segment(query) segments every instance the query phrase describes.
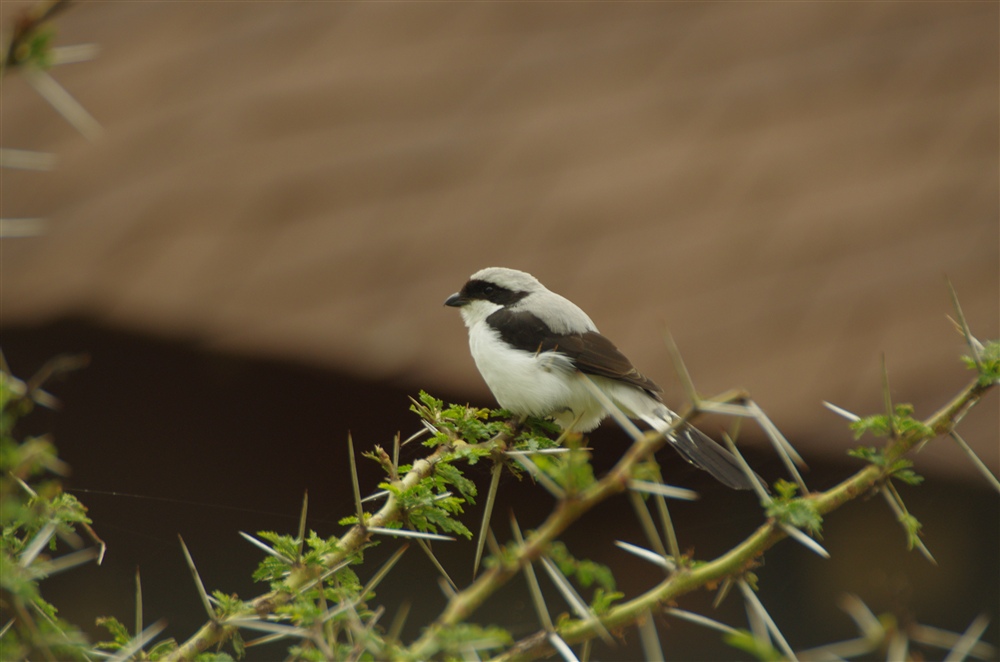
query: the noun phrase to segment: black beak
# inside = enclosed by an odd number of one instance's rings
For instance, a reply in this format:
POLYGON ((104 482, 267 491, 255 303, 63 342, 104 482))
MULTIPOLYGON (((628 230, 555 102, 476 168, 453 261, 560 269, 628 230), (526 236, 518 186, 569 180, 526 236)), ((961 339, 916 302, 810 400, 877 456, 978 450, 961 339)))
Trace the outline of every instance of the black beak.
POLYGON ((468 299, 464 298, 460 293, 455 293, 448 297, 444 303, 444 305, 452 307, 461 307, 468 303, 468 299))

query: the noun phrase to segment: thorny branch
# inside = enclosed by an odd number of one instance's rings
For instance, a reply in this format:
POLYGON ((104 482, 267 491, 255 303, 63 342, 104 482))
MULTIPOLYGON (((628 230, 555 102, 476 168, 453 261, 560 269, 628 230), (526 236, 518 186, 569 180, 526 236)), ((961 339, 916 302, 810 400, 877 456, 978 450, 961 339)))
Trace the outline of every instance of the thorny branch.
POLYGON ((25 10, 14 20, 3 58, 3 64, 0 68, 0 77, 11 68, 18 66, 23 60, 25 46, 42 26, 60 12, 69 7, 71 0, 45 0, 25 10))
MULTIPOLYGON (((427 659, 439 650, 438 634, 447 627, 463 622, 488 598, 519 573, 525 565, 541 557, 552 542, 573 523, 598 504, 624 491, 636 465, 656 452, 665 442, 663 436, 648 433, 636 441, 608 474, 579 494, 562 500, 546 521, 527 537, 512 559, 494 566, 483 573, 470 585, 453 596, 441 614, 403 654, 414 659, 427 659)), ((737 578, 756 563, 760 555, 788 535, 772 518, 726 554, 696 567, 680 569, 644 594, 615 606, 600 618, 601 627, 614 628, 634 622, 649 610, 657 611, 681 595, 728 578, 737 578)), ((869 464, 830 490, 805 495, 820 514, 826 514, 879 486, 888 476, 889 468, 869 464)), ((369 539, 368 527, 380 527, 396 521, 401 515, 398 503, 391 496, 380 510, 349 530, 340 540, 340 549, 324 561, 331 566, 344 560, 361 548, 369 539)), ((949 433, 958 419, 996 384, 975 380, 946 405, 923 422, 934 436, 949 433)), ((234 635, 236 628, 218 620, 208 623, 169 656, 168 660, 187 660, 234 635)), ((530 659, 552 653, 550 638, 536 634, 519 642, 496 659, 530 659)), ((250 601, 246 613, 231 618, 265 616, 290 599, 297 586, 289 585, 289 592, 270 592, 250 601)), ((450 449, 440 447, 427 458, 417 461, 397 483, 402 490, 433 474, 435 465, 450 449)), ((559 627, 559 633, 566 642, 575 643, 597 636, 594 620, 568 620, 559 627)), ((886 457, 899 458, 928 438, 915 430, 890 441, 885 450, 886 457)), ((679 427, 698 413, 692 410, 676 422, 679 427)), ((503 443, 499 437, 490 443, 503 443)), ((304 585, 308 578, 299 578, 304 585)))

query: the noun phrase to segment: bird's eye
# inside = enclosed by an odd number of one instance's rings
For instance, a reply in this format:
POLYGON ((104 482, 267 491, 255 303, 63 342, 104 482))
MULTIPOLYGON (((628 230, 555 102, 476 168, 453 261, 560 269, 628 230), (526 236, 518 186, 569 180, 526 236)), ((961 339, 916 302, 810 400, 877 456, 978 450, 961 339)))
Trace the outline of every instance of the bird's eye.
POLYGON ((491 294, 493 293, 495 288, 491 285, 487 285, 484 289, 484 293, 487 294, 491 294))

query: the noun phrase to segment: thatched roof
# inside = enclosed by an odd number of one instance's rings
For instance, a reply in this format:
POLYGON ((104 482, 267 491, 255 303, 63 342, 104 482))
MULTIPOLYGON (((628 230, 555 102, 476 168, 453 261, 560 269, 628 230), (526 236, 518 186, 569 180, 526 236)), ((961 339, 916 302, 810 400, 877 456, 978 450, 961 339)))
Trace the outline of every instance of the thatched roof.
MULTIPOLYGON (((361 4, 100 3, 79 5, 59 19, 60 43, 96 42, 102 50, 97 61, 55 68, 53 74, 102 123, 105 134, 93 144, 80 137, 16 76, 3 80, 3 146, 53 152, 59 165, 48 174, 4 170, 3 216, 43 216, 48 229, 39 237, 3 240, 3 325, 25 325, 81 314, 111 325, 197 340, 212 348, 277 356, 428 388, 442 383, 489 402, 467 353, 461 322, 440 304, 474 270, 491 264, 523 268, 581 305, 636 364, 680 398, 661 340, 665 325, 673 332, 703 392, 746 386, 783 427, 807 433, 823 418, 821 399, 866 412, 880 407, 879 354, 886 352, 896 396, 928 411, 968 378, 956 361, 962 342, 951 328, 945 274, 954 282, 972 326, 985 338, 998 335, 998 6, 994 3, 544 3, 387 3, 361 4)), ((982 424, 972 436, 994 468, 998 463, 995 426, 982 424)), ((4 2, 4 21, 18 4, 4 2)))

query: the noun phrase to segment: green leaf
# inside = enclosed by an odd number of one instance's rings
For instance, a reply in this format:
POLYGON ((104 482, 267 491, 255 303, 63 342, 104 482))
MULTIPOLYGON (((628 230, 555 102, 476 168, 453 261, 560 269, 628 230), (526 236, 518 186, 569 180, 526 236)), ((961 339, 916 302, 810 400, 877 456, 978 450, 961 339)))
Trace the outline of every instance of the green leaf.
POLYGON ((435 398, 425 391, 421 390, 418 396, 420 403, 411 406, 411 410, 429 420, 435 420, 443 408, 443 401, 435 398))
POLYGON ((848 451, 848 455, 867 462, 885 469, 888 476, 896 478, 910 485, 918 485, 923 482, 923 477, 911 469, 913 462, 905 458, 900 458, 890 463, 883 450, 870 447, 860 447, 848 451))
POLYGON ((223 652, 205 652, 198 655, 194 658, 195 662, 235 662, 233 657, 227 653, 223 652))
POLYGON ((920 532, 923 526, 918 519, 909 513, 904 513, 899 518, 900 523, 902 524, 907 535, 907 548, 910 550, 919 545, 920 539, 920 532))
MULTIPOLYGON (((561 487, 571 494, 584 490, 596 481, 590 461, 590 452, 577 449, 570 452, 554 455, 534 455, 529 459, 543 472, 554 480, 561 487)), ((571 444, 578 443, 580 438, 576 438, 571 444)))
POLYGON ((860 439, 866 432, 878 437, 886 437, 894 433, 904 435, 914 434, 923 437, 934 437, 934 432, 921 421, 912 416, 914 409, 912 405, 905 403, 895 405, 893 414, 891 418, 885 414, 880 414, 864 417, 850 423, 849 427, 854 433, 855 439, 860 439))
POLYGON ((796 497, 799 486, 794 483, 780 479, 774 483, 776 496, 767 506, 766 511, 768 516, 798 529, 804 529, 815 535, 820 533, 822 529, 822 517, 816 509, 814 502, 810 499, 796 497))
POLYGON ((18 64, 27 64, 42 69, 49 69, 52 64, 52 48, 51 43, 55 35, 55 30, 49 25, 44 25, 35 29, 20 45, 15 54, 15 58, 18 64))
POLYGON ((216 609, 216 614, 219 619, 223 619, 246 610, 247 605, 234 594, 227 594, 218 590, 211 592, 217 602, 216 609))
POLYGON ((813 534, 819 534, 822 529, 822 517, 811 502, 801 499, 785 502, 774 501, 768 506, 767 511, 768 516, 799 529, 804 529, 813 534))
POLYGON ((796 483, 782 479, 778 479, 774 484, 775 490, 779 499, 789 500, 794 499, 800 486, 796 483))
POLYGON ((979 364, 972 356, 962 356, 961 358, 966 367, 979 372, 979 382, 983 387, 1000 382, 1000 341, 993 340, 984 344, 982 349, 979 354, 979 364))
POLYGON ((575 578, 578 583, 586 589, 595 584, 609 594, 615 590, 615 579, 609 567, 605 565, 586 559, 578 559, 573 556, 562 541, 555 541, 549 546, 548 555, 556 564, 562 573, 568 578, 575 578))
POLYGON ((307 564, 311 564, 319 562, 319 560, 340 550, 339 538, 335 536, 327 538, 323 538, 314 531, 311 530, 305 541, 308 548, 302 561, 307 564))
POLYGON ((626 594, 616 591, 605 591, 605 589, 599 587, 595 589, 593 597, 591 601, 591 607, 595 614, 599 616, 607 613, 612 607, 614 602, 623 598, 626 594))
POLYGON ((177 644, 175 640, 171 638, 156 643, 148 650, 147 655, 149 659, 154 661, 165 658, 177 648, 177 644))
POLYGON ((510 633, 500 627, 485 627, 474 624, 463 623, 457 625, 441 628, 438 634, 438 639, 444 652, 467 654, 470 644, 475 644, 478 650, 489 650, 502 648, 514 642, 510 633))
POLYGON ((474 482, 466 478, 462 472, 453 464, 449 462, 439 462, 435 467, 433 476, 442 481, 442 487, 453 487, 470 503, 475 503, 474 498, 477 494, 477 488, 474 482))
POLYGON ((119 650, 129 644, 132 640, 132 636, 125 625, 113 617, 99 617, 96 621, 97 626, 105 628, 112 635, 112 640, 104 642, 97 642, 94 647, 105 650, 119 650))
POLYGON ((892 474, 894 478, 896 478, 909 485, 914 486, 921 484, 925 478, 910 469, 902 469, 897 471, 892 474))
POLYGON ((299 541, 294 537, 290 535, 283 535, 270 531, 258 531, 257 536, 263 540, 269 542, 274 550, 288 559, 296 559, 298 556, 299 541))
POLYGON ((237 630, 230 641, 230 643, 236 655, 237 659, 243 659, 245 656, 245 647, 243 639, 239 631, 237 630))
POLYGON ((882 466, 884 466, 885 462, 884 456, 880 450, 873 447, 859 447, 848 450, 847 454, 851 457, 882 466))
POLYGON ((910 485, 917 485, 923 482, 923 477, 911 469, 913 462, 905 458, 901 458, 894 461, 888 468, 888 473, 892 478, 897 478, 910 485))

